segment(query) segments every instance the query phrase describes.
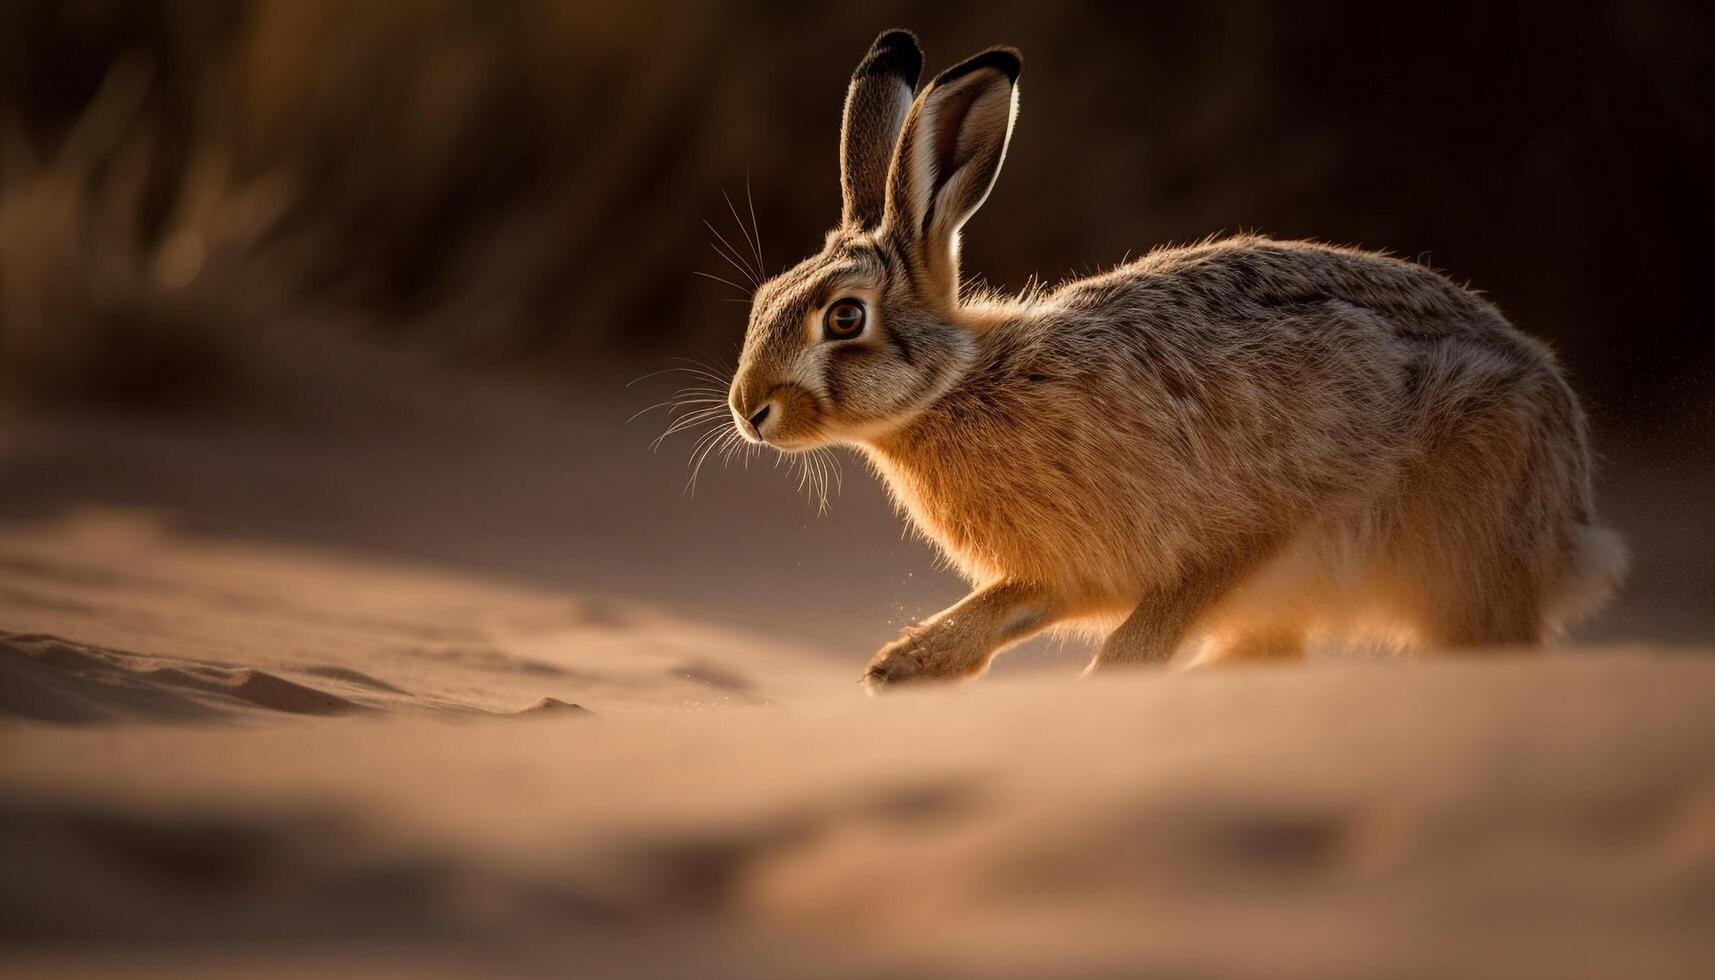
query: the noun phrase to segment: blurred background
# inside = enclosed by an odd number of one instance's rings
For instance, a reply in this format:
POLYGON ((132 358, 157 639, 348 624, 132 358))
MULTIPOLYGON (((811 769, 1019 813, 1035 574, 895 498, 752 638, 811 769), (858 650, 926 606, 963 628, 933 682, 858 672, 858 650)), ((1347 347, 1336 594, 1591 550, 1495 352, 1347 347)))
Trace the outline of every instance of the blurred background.
POLYGON ((235 536, 447 564, 550 587, 646 598, 739 624, 769 624, 857 663, 898 627, 961 593, 925 547, 906 538, 859 459, 846 458, 842 492, 822 517, 783 467, 704 468, 695 497, 685 492, 694 433, 649 450, 668 417, 648 407, 695 378, 651 371, 733 363, 746 314, 737 294, 693 271, 731 276, 704 222, 734 242, 753 214, 771 272, 814 250, 837 215, 838 114, 849 72, 879 29, 908 25, 922 37, 932 72, 994 42, 1022 48, 1021 115, 1003 177, 966 235, 965 272, 1006 288, 1093 271, 1155 246, 1241 230, 1366 246, 1420 259, 1484 290, 1523 328, 1558 349, 1596 424, 1605 508, 1638 552, 1632 588, 1590 639, 1708 639, 1715 588, 1715 342, 1703 249, 1712 171, 1711 5, 1663 0, 1541 4, 963 3, 868 5, 462 2, 0 0, 0 395, 8 423, 0 450, 0 521, 43 522, 95 507, 147 513, 185 533, 235 536))

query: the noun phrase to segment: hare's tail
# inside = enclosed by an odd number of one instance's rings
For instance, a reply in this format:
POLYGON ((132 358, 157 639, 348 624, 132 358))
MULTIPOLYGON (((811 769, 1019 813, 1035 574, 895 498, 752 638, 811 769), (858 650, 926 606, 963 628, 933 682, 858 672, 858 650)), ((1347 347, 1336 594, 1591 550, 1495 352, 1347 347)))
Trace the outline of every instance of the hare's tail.
POLYGON ((1611 601, 1626 577, 1630 562, 1629 551, 1620 535, 1611 529, 1579 525, 1575 528, 1573 555, 1565 575, 1550 595, 1546 610, 1548 620, 1556 632, 1596 614, 1611 601))

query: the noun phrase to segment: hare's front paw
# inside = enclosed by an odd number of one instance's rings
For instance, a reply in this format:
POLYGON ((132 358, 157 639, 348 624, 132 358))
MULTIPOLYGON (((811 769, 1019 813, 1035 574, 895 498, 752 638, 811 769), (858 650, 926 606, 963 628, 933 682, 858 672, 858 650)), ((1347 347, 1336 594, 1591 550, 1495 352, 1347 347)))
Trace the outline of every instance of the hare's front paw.
POLYGON ((963 650, 933 629, 921 629, 907 632, 902 638, 882 648, 869 664, 861 683, 872 694, 882 689, 919 681, 956 679, 977 673, 982 667, 981 653, 963 650))

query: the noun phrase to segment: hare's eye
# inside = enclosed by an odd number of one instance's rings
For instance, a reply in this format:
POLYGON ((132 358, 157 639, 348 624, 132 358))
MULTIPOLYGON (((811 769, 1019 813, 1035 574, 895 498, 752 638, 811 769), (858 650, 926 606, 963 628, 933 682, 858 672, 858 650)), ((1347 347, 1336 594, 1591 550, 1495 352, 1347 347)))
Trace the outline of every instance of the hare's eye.
POLYGON ((861 334, 865 326, 866 314, 864 305, 857 300, 845 299, 832 304, 827 310, 824 316, 824 338, 834 340, 852 339, 861 334))

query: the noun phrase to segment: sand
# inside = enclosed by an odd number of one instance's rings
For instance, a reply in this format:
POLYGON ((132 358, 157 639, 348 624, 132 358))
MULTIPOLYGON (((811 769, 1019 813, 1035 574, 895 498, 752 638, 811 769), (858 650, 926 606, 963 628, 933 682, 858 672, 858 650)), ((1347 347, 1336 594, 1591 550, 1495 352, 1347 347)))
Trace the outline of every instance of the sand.
POLYGON ((1699 978, 1715 975, 1715 662, 1691 647, 1635 644, 1504 655, 1077 677, 1075 648, 964 686, 865 699, 854 682, 869 647, 955 590, 860 486, 853 511, 818 525, 769 471, 687 502, 677 462, 561 463, 533 433, 441 478, 429 453, 250 430, 83 420, 12 427, 0 474, 0 972, 18 976, 1209 977, 1699 978), (542 526, 558 500, 583 524, 542 526))

